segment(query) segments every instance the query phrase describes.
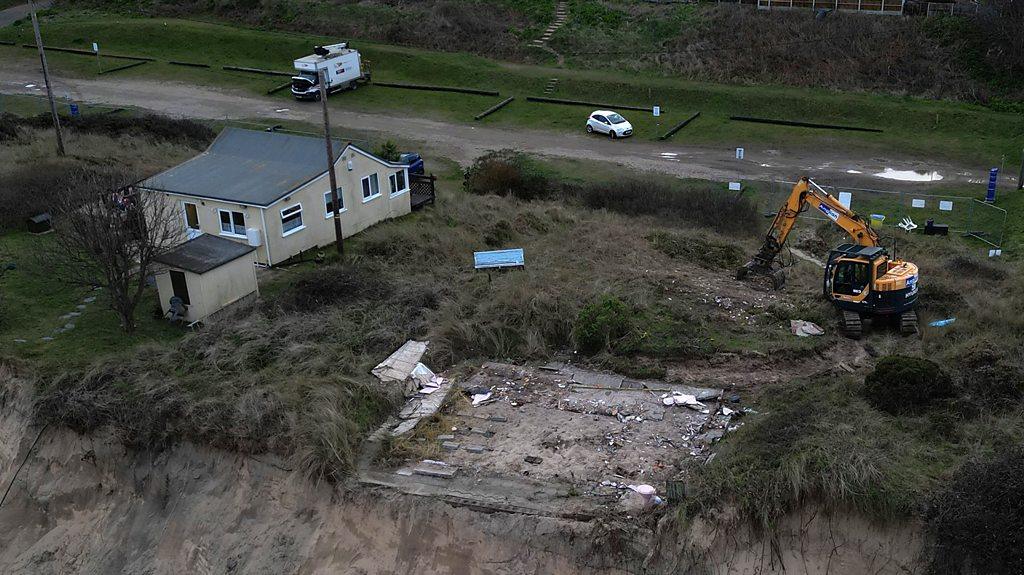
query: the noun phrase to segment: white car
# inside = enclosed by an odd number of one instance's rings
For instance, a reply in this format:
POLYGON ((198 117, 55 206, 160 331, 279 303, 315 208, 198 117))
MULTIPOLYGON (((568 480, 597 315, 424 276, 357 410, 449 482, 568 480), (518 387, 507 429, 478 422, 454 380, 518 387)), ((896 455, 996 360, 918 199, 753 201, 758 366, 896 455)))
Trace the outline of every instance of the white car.
POLYGON ((632 125, 623 117, 619 114, 613 111, 603 110, 596 110, 589 116, 586 126, 587 133, 596 133, 607 134, 613 139, 632 135, 633 131, 632 125))

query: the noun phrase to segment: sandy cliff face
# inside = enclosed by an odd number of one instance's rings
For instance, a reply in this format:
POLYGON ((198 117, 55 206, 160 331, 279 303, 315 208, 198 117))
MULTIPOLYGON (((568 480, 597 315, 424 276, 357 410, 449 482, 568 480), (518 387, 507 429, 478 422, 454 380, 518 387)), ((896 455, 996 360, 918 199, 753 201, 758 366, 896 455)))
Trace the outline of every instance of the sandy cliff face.
POLYGON ((777 554, 752 532, 720 530, 701 522, 680 532, 667 527, 654 534, 640 530, 620 538, 602 537, 605 521, 580 522, 505 513, 484 513, 451 506, 440 500, 361 488, 346 490, 324 485, 313 486, 274 457, 255 458, 184 445, 158 453, 131 452, 106 436, 84 437, 61 429, 45 429, 34 449, 28 452, 40 430, 31 425, 26 388, 10 386, 0 394, 0 490, 5 489, 24 460, 0 513, 0 572, 16 574, 98 573, 155 574, 171 573, 408 574, 690 573, 772 573, 786 566, 788 573, 911 573, 919 544, 914 528, 892 529, 844 517, 793 517, 784 524, 777 554))

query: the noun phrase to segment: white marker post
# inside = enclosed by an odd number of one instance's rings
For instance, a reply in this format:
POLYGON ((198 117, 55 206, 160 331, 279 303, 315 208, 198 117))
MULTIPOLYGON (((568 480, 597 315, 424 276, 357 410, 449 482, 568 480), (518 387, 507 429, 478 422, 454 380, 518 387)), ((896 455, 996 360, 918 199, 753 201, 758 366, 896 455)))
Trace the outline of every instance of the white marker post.
MULTIPOLYGON (((659 118, 660 116, 661 111, 660 106, 656 105, 654 105, 652 110, 654 118, 659 118)), ((658 131, 660 132, 660 120, 655 122, 657 127, 658 127, 658 131)))
POLYGON ((92 42, 92 50, 96 56, 98 74, 102 72, 102 67, 101 63, 100 56, 99 46, 97 42, 92 42))

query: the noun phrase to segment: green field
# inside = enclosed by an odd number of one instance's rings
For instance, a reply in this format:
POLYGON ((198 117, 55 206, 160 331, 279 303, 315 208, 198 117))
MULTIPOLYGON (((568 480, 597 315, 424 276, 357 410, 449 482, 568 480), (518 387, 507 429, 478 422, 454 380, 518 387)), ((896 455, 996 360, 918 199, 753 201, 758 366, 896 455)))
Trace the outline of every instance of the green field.
MULTIPOLYGON (((627 112, 641 138, 653 139, 675 123, 700 110, 701 118, 675 136, 674 142, 705 145, 759 144, 776 147, 937 157, 962 163, 993 162, 1005 155, 1012 163, 1018 158, 1024 134, 1024 119, 1020 115, 996 112, 976 105, 902 97, 771 86, 739 86, 690 82, 653 74, 599 70, 571 70, 505 63, 461 53, 442 53, 356 41, 377 80, 493 89, 518 100, 480 123, 567 131, 579 129, 587 108, 528 103, 525 96, 541 96, 549 78, 560 78, 553 97, 642 106, 660 104, 664 112, 659 124, 649 113, 627 112), (729 115, 745 115, 880 128, 886 131, 880 134, 815 130, 730 122, 729 115)), ((230 64, 288 71, 293 58, 310 52, 312 46, 337 39, 299 34, 253 30, 213 23, 165 19, 145 19, 70 13, 54 17, 43 24, 43 34, 47 45, 88 49, 95 40, 105 53, 155 57, 161 61, 105 76, 110 82, 120 78, 153 78, 215 86, 228 86, 261 95, 285 79, 224 71, 217 67, 230 64), (213 69, 193 69, 166 64, 169 59, 212 64, 213 69)), ((466 122, 499 99, 485 96, 423 92, 372 86, 334 98, 334 105, 360 110, 383 111, 466 122)), ((98 72, 95 57, 52 52, 48 56, 57 75, 94 76, 98 72)), ((31 29, 23 25, 0 30, 0 40, 31 44, 31 29)), ((2 46, 0 57, 31 59, 35 55, 27 48, 2 46)), ((107 59, 102 65, 109 69, 126 61, 107 59)), ((275 96, 283 102, 290 98, 286 91, 275 96)))

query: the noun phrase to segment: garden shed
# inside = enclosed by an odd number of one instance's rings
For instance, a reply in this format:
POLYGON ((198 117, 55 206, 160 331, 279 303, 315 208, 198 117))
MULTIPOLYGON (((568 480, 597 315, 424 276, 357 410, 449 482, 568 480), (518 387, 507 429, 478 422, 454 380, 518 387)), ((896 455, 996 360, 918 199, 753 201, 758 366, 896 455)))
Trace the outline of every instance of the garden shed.
POLYGON ((210 321, 213 316, 225 308, 258 294, 255 261, 255 247, 209 234, 202 234, 157 257, 156 261, 163 267, 155 276, 161 307, 164 313, 188 323, 200 321, 210 321))

